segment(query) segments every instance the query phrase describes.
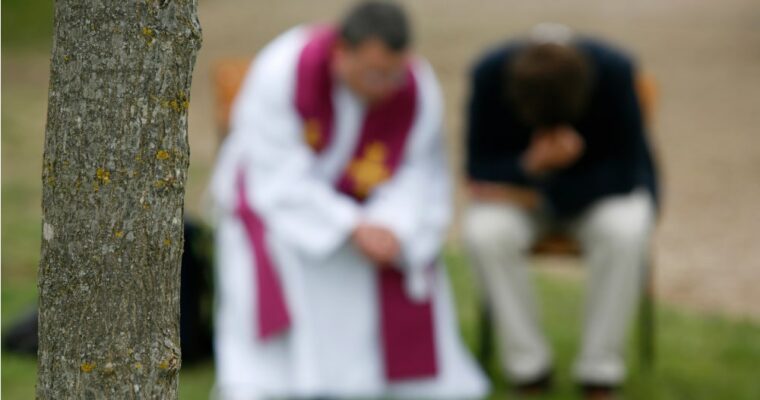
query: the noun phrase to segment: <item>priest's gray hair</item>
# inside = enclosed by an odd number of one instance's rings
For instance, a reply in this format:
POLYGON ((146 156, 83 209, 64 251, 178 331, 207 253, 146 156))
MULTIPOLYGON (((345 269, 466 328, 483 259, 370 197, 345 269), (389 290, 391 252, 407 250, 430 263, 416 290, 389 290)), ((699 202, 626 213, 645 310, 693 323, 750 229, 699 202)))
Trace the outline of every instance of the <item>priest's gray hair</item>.
POLYGON ((401 51, 409 47, 412 40, 410 25, 405 12, 401 6, 391 1, 370 0, 361 2, 349 10, 340 24, 340 37, 351 46, 357 46, 370 39, 378 39, 392 50, 401 51))

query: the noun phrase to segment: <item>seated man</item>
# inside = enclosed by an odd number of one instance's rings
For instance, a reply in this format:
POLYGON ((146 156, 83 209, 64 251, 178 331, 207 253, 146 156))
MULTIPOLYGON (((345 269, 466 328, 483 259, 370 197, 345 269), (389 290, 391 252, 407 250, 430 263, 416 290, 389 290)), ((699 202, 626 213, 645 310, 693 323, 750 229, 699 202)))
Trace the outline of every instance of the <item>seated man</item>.
POLYGON ((442 140, 442 101, 438 83, 429 64, 409 51, 410 33, 404 12, 391 2, 370 2, 358 4, 338 26, 299 26, 285 33, 263 49, 252 66, 234 106, 231 133, 222 148, 210 189, 218 209, 217 244, 218 293, 215 342, 217 375, 216 394, 222 399, 367 398, 479 399, 487 392, 487 383, 460 340, 451 293, 439 255, 450 219, 450 187, 442 140))
POLYGON ((577 379, 589 394, 611 394, 623 382, 625 370, 623 351, 626 327, 638 298, 652 230, 656 192, 655 177, 635 88, 636 71, 629 57, 599 41, 571 36, 569 29, 559 26, 538 26, 528 39, 510 42, 485 55, 474 69, 469 110, 467 166, 471 203, 466 216, 464 237, 493 310, 501 345, 503 366, 519 391, 540 391, 550 384, 553 357, 540 328, 525 255, 540 236, 550 230, 564 230, 579 239, 590 268, 582 343, 575 370, 577 379))

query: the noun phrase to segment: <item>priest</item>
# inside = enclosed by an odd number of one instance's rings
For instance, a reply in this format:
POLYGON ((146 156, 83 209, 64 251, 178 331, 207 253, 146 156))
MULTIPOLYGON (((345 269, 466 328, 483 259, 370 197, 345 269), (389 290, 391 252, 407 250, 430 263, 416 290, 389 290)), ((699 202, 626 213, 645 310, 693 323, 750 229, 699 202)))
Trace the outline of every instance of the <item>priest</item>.
POLYGON ((439 86, 429 63, 410 52, 410 30, 404 12, 394 3, 369 1, 353 7, 338 26, 299 26, 281 35, 263 49, 252 64, 232 110, 231 131, 220 152, 210 188, 216 211, 217 235, 216 396, 223 399, 318 398, 370 399, 374 398, 467 399, 484 398, 488 385, 460 340, 452 295, 440 255, 451 213, 450 183, 442 142, 442 100, 439 86))

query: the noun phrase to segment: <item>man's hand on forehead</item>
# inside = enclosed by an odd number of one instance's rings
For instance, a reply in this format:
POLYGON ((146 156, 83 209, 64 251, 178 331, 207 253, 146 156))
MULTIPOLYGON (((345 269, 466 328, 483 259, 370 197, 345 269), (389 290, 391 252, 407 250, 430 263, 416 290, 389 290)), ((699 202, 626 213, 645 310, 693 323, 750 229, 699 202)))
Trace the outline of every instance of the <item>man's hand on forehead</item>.
POLYGON ((568 125, 560 125, 550 128, 538 128, 534 133, 530 147, 526 150, 522 160, 523 166, 528 173, 532 175, 540 175, 564 168, 568 167, 580 158, 583 153, 585 145, 583 140, 574 128, 568 125))

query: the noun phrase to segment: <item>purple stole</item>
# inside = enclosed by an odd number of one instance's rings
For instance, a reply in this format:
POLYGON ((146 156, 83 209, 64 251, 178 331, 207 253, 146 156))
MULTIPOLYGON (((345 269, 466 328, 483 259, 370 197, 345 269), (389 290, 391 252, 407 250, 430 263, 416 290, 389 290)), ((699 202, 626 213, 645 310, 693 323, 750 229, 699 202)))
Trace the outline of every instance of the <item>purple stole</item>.
POLYGON ((251 207, 246 194, 244 175, 241 170, 237 177, 237 214, 243 225, 254 258, 256 282, 256 300, 257 308, 256 312, 257 324, 257 337, 263 340, 275 336, 290 327, 291 319, 285 300, 281 284, 270 255, 265 236, 265 226, 261 218, 251 207))
MULTIPOLYGON (((381 340, 386 378, 391 381, 431 377, 438 373, 432 303, 430 299, 423 302, 413 302, 404 290, 404 274, 397 266, 386 266, 378 270, 381 340)), ((367 111, 362 125, 359 139, 351 160, 336 184, 336 189, 360 202, 366 200, 374 187, 391 178, 400 164, 416 112, 417 88, 413 74, 408 67, 405 82, 399 90, 382 102, 374 105, 367 111)), ((304 139, 317 155, 328 146, 332 137, 334 112, 332 98, 333 82, 330 64, 331 52, 337 36, 333 29, 326 27, 314 28, 311 37, 301 53, 297 70, 295 106, 304 123, 304 139)), ((290 328, 291 320, 277 273, 268 254, 264 237, 264 225, 249 206, 240 179, 239 212, 255 255, 257 284, 257 317, 259 339, 265 339, 290 328)))

